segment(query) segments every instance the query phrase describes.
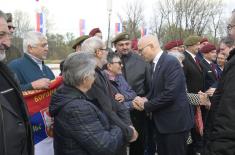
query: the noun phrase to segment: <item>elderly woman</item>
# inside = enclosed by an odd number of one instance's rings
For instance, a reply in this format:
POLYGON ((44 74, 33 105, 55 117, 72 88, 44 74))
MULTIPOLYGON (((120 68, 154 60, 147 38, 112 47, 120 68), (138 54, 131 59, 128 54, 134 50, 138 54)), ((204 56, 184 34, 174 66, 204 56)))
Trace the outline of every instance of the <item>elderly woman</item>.
POLYGON ((127 82, 122 74, 122 68, 123 66, 120 58, 118 54, 113 52, 109 52, 107 56, 107 63, 105 67, 105 72, 109 80, 113 87, 114 92, 114 96, 116 100, 120 103, 123 103, 129 110, 133 110, 132 100, 137 96, 133 89, 131 88, 127 82))
POLYGON ((86 93, 91 87, 95 79, 95 72, 96 62, 92 55, 82 52, 80 53, 73 53, 68 56, 65 61, 63 71, 64 84, 56 91, 52 98, 50 106, 50 113, 54 118, 55 122, 54 127, 54 145, 55 155, 111 155, 115 154, 120 148, 123 143, 123 135, 121 129, 115 125, 110 124, 106 116, 92 103, 87 100, 86 93))

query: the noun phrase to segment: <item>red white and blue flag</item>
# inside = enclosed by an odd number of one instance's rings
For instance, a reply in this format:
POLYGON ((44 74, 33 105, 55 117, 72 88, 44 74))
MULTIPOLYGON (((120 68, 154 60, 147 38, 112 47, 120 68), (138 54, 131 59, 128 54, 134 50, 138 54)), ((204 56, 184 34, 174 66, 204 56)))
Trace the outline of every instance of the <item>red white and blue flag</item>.
POLYGON ((142 37, 147 34, 147 29, 143 27, 142 26, 140 30, 141 34, 141 38, 142 37))
POLYGON ((85 35, 85 19, 80 19, 79 22, 79 24, 80 36, 85 35))
POLYGON ((115 33, 117 33, 121 32, 121 24, 119 23, 115 23, 115 33))

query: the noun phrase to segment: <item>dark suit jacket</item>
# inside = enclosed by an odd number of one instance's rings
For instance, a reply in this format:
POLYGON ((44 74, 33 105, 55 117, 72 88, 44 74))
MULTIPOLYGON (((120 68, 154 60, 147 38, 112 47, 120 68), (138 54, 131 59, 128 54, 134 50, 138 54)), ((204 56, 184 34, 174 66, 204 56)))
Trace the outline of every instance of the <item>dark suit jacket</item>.
POLYGON ((216 88, 217 84, 217 79, 215 74, 211 67, 211 65, 204 59, 202 59, 200 63, 200 65, 202 69, 204 81, 204 89, 205 91, 211 87, 216 88))
POLYGON ((183 62, 184 68, 183 66, 185 77, 186 77, 187 91, 190 93, 197 93, 201 90, 202 92, 204 89, 204 85, 203 74, 200 68, 199 68, 194 60, 190 54, 185 51, 184 53, 185 57, 184 61, 183 62))
POLYGON ((152 112, 155 124, 158 131, 163 134, 183 132, 191 129, 193 125, 193 113, 190 105, 187 98, 186 91, 186 86, 184 74, 181 66, 178 60, 174 57, 166 54, 168 53, 163 52, 155 68, 151 82, 151 87, 150 92, 148 96, 149 101, 145 103, 144 107, 147 112, 152 112))

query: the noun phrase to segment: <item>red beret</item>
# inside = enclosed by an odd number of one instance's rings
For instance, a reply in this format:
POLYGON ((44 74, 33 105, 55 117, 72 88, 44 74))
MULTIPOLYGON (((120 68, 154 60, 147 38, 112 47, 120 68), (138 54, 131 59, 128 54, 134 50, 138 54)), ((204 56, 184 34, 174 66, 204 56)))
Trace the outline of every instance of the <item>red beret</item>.
POLYGON ((177 44, 177 46, 179 46, 183 45, 183 40, 176 40, 177 44))
POLYGON ((200 40, 200 44, 202 44, 204 42, 208 42, 208 39, 207 38, 203 38, 200 40))
POLYGON ((89 34, 90 38, 91 37, 95 36, 96 33, 101 33, 101 30, 99 28, 95 28, 91 30, 89 34))
POLYGON ((216 50, 216 49, 215 45, 209 43, 207 44, 200 49, 200 52, 204 53, 208 53, 212 51, 212 50, 216 50))
POLYGON ((169 41, 171 42, 167 42, 164 46, 164 49, 167 50, 169 50, 173 48, 178 46, 177 41, 169 41))
POLYGON ((131 44, 133 50, 138 50, 138 41, 136 37, 135 39, 134 39, 131 41, 132 43, 131 42, 132 46, 131 44))

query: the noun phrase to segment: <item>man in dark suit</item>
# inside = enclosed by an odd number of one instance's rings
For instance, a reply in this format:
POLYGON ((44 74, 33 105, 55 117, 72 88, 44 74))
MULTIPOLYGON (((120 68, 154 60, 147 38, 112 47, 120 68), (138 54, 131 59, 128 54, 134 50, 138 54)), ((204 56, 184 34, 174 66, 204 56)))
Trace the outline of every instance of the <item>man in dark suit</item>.
MULTIPOLYGON (((200 65, 200 61, 196 56, 198 52, 200 45, 200 37, 198 36, 189 36, 189 37, 185 39, 184 44, 186 48, 186 51, 184 52, 185 58, 183 62, 183 66, 184 72, 186 78, 187 90, 188 93, 193 93, 197 94, 200 91, 204 91, 204 82, 202 69, 200 65)), ((192 137, 193 141, 192 144, 189 145, 188 150, 188 155, 192 155, 199 154, 201 151, 203 144, 202 140, 202 136, 197 132, 196 131, 196 127, 194 127, 191 132, 192 137)), ((196 110, 200 110, 200 107, 193 107, 195 108, 194 111, 197 112, 196 110)))
POLYGON ((204 79, 204 89, 207 90, 210 88, 214 88, 214 90, 217 86, 217 81, 219 80, 218 71, 216 69, 216 64, 214 63, 216 60, 217 55, 216 51, 216 47, 212 44, 208 43, 208 44, 202 47, 201 50, 202 55, 203 53, 203 58, 200 63, 201 68, 202 68, 204 79))
POLYGON ((25 155, 34 155, 33 147, 32 134, 31 126, 29 123, 29 119, 27 111, 26 104, 24 103, 21 91, 18 85, 12 75, 12 73, 6 65, 2 62, 5 57, 5 50, 10 47, 10 34, 5 17, 4 13, 0 9, 0 155, 14 155, 18 154, 25 155))
POLYGON ((185 79, 183 71, 179 62, 176 58, 169 55, 161 50, 157 37, 149 35, 151 36, 146 36, 140 39, 138 46, 138 48, 145 60, 153 63, 153 70, 151 82, 151 86, 150 91, 146 98, 136 97, 133 103, 135 108, 139 110, 144 110, 149 113, 152 113, 153 119, 155 125, 156 135, 157 149, 158 155, 186 155, 186 142, 188 135, 189 131, 193 125, 193 117, 191 112, 191 108, 188 102, 186 94, 186 88, 185 79))

